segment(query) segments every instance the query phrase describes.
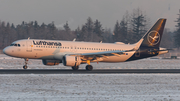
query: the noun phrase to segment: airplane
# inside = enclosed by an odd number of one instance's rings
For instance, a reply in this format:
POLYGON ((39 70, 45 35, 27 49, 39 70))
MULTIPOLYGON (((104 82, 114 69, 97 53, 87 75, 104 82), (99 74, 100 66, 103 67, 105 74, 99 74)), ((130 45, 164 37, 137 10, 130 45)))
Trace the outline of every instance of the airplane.
POLYGON ((28 59, 42 59, 43 64, 46 65, 50 66, 59 65, 59 63, 63 63, 64 66, 68 66, 72 67, 73 70, 78 70, 80 64, 86 64, 88 65, 84 68, 89 71, 93 70, 93 66, 89 63, 96 62, 109 62, 113 63, 116 62, 124 62, 142 59, 155 56, 162 54, 168 53, 168 49, 159 47, 163 32, 166 21, 166 19, 162 18, 160 18, 145 34, 137 43, 133 44, 125 44, 121 42, 109 43, 86 42, 70 41, 53 40, 33 39, 26 39, 18 40, 14 42, 9 46, 8 46, 3 49, 3 53, 9 56, 20 58, 24 58, 25 60, 25 64, 22 68, 27 69, 28 59))

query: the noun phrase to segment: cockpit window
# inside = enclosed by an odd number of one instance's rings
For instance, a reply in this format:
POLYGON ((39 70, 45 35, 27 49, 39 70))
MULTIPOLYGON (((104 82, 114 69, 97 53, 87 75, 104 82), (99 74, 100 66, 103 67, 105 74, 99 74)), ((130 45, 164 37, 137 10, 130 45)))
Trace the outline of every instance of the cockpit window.
POLYGON ((13 46, 20 47, 20 44, 15 44, 13 43, 9 46, 13 46))
POLYGON ((13 42, 10 46, 14 46, 13 42))

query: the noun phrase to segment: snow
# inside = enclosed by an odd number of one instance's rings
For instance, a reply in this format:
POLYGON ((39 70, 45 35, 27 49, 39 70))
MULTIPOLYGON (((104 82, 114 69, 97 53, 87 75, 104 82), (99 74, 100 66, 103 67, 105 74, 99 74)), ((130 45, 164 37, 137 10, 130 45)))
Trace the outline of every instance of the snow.
MULTIPOLYGON (((176 101, 180 100, 180 74, 0 74, 0 101, 32 101, 36 100, 41 101, 102 101, 176 101)), ((95 64, 97 63, 92 64, 95 69, 143 69, 141 68, 150 69, 179 69, 180 64, 180 60, 162 59, 144 59, 139 61, 120 63, 103 63, 95 64)), ((22 67, 24 60, 10 57, 4 55, 0 55, 0 68, 5 69, 22 69, 22 67)), ((63 65, 53 66, 44 66, 40 60, 29 60, 29 69, 48 69, 52 68, 61 69, 72 69, 63 65)), ((79 68, 84 69, 84 65, 83 65, 79 68)))
POLYGON ((0 76, 1 80, 0 81, 0 99, 4 101, 5 100, 10 100, 15 101, 20 100, 24 101, 25 100, 52 100, 50 101, 64 100, 71 101, 69 100, 78 101, 92 101, 96 100, 107 101, 146 101, 160 101, 158 100, 176 101, 180 99, 180 77, 179 79, 180 74, 112 74, 108 75, 104 74, 90 74, 92 75, 86 74, 42 74, 38 75, 30 74, 8 75, 4 74, 0 76))

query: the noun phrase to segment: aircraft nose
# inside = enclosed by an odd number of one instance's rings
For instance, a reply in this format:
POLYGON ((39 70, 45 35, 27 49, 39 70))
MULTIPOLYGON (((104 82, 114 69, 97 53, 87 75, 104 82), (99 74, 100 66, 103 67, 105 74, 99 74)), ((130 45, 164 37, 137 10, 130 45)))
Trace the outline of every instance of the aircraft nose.
POLYGON ((5 53, 6 55, 6 51, 7 51, 5 47, 3 50, 4 55, 5 53))
POLYGON ((11 54, 10 53, 10 49, 9 51, 8 47, 7 47, 3 49, 3 53, 7 55, 11 54))

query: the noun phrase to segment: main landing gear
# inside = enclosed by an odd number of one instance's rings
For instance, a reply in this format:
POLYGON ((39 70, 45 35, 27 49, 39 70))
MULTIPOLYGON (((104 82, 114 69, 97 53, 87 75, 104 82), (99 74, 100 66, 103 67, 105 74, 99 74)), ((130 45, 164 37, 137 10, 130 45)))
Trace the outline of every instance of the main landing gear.
MULTIPOLYGON (((92 71, 93 70, 93 66, 91 65, 90 64, 90 60, 87 60, 87 64, 89 64, 85 67, 87 71, 92 71)), ((79 68, 79 66, 72 66, 72 70, 78 70, 79 68)))
MULTIPOLYGON (((87 71, 92 71, 93 70, 93 66, 91 65, 87 65, 86 68, 87 71)), ((73 66, 72 69, 73 70, 75 71, 79 69, 79 66, 73 66)), ((23 68, 24 68, 24 67, 23 66, 23 68)))
POLYGON ((78 70, 79 68, 79 66, 73 66, 72 69, 74 70, 78 70))
POLYGON ((86 67, 87 72, 88 71, 92 71, 93 69, 93 67, 94 66, 90 65, 90 60, 87 60, 87 64, 88 64, 86 67))
POLYGON ((28 58, 25 58, 25 66, 24 64, 23 69, 27 69, 28 68, 27 63, 28 65, 28 58))
POLYGON ((91 65, 87 65, 86 68, 87 71, 92 71, 93 70, 93 66, 91 65))

